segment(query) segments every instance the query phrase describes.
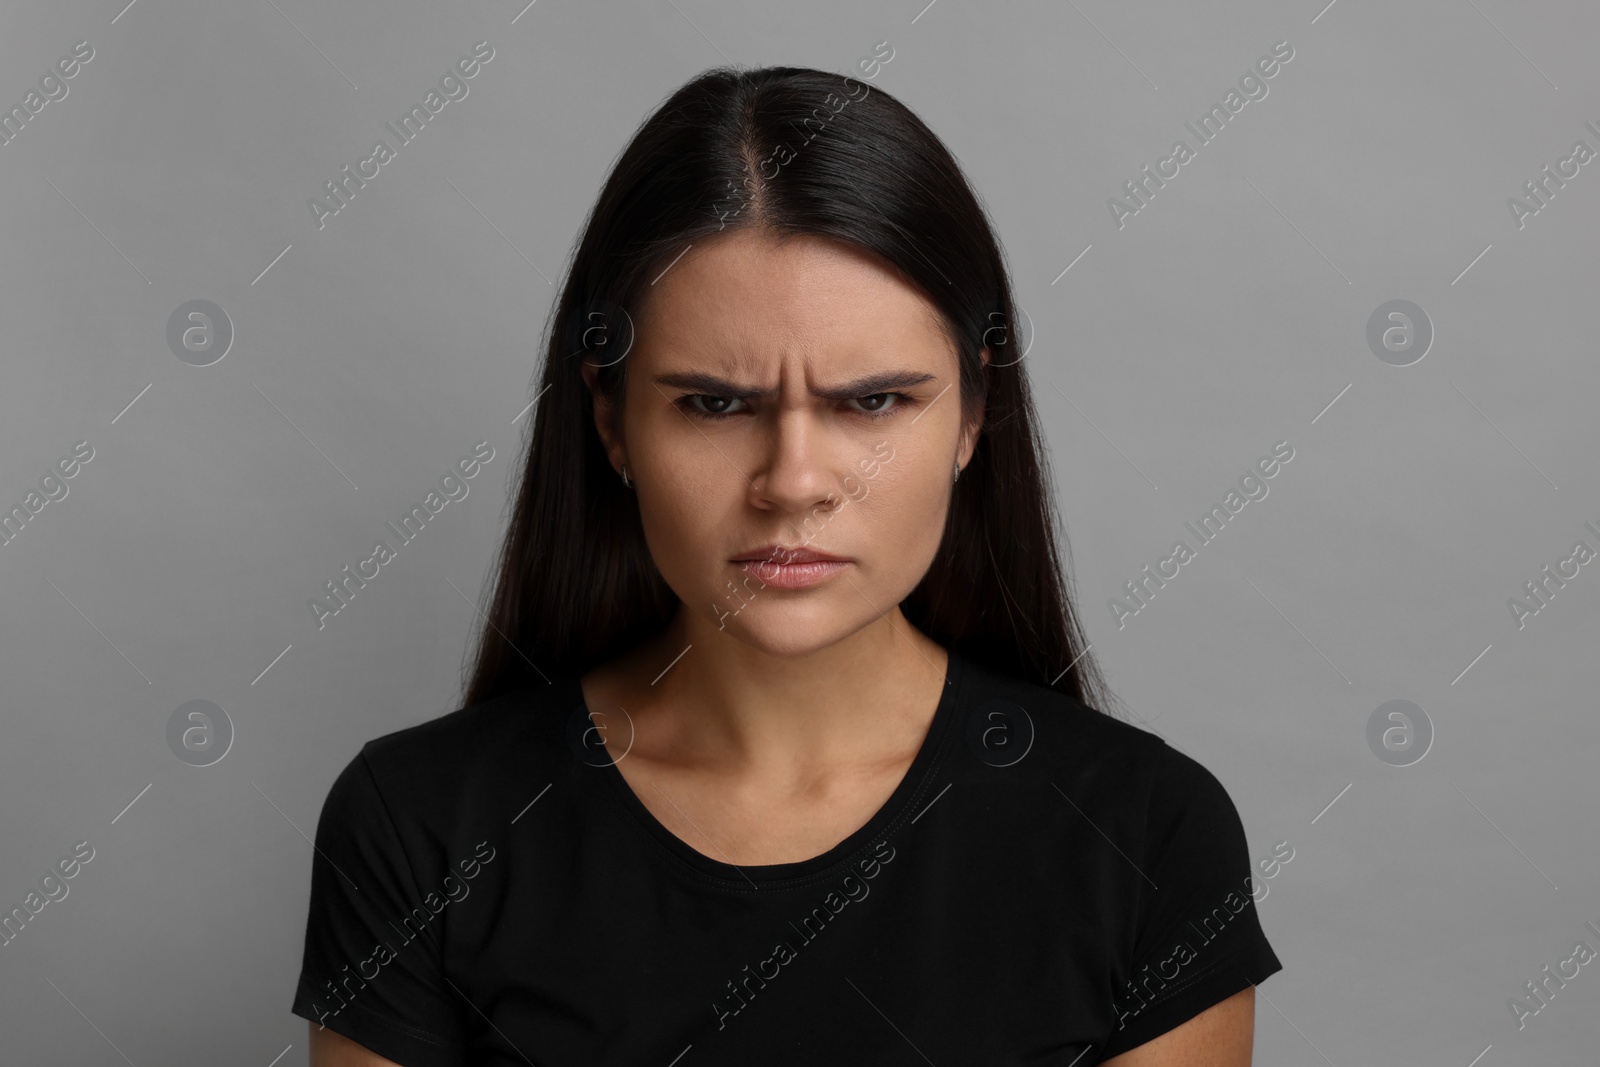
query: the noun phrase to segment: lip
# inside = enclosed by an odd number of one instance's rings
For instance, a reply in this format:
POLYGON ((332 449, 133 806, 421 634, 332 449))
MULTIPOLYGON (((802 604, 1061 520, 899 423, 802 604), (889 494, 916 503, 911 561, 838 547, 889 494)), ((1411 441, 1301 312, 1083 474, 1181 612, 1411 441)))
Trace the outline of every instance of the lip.
POLYGON ((827 558, 803 562, 780 563, 767 560, 750 560, 734 561, 738 567, 755 577, 767 587, 782 589, 799 589, 811 587, 825 581, 851 565, 851 561, 827 558))
POLYGON ((731 562, 740 563, 753 562, 784 567, 795 566, 812 563, 849 563, 846 558, 801 547, 792 548, 780 545, 768 545, 739 554, 731 562))

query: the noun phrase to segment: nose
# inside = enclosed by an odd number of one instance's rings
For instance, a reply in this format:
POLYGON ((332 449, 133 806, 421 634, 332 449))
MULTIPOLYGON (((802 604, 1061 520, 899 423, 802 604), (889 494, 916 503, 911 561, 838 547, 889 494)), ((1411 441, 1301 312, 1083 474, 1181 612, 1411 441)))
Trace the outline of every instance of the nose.
POLYGON ((750 476, 750 501, 753 507, 794 515, 804 515, 820 508, 832 511, 842 500, 842 492, 833 465, 834 442, 831 433, 812 410, 781 408, 774 412, 760 435, 756 465, 750 476))

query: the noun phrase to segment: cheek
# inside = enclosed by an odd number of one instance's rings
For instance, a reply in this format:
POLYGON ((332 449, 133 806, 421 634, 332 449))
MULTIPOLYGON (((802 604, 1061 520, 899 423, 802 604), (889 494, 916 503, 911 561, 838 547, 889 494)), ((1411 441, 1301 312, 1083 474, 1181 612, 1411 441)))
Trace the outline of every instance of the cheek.
POLYGON ((706 533, 715 523, 714 515, 722 509, 706 497, 707 487, 678 484, 663 484, 658 480, 648 488, 637 490, 642 525, 653 553, 675 557, 680 555, 704 553, 710 546, 706 542, 706 533))
POLYGON ((636 455, 631 465, 636 483, 633 491, 652 553, 660 561, 676 557, 700 544, 705 528, 714 524, 718 515, 724 514, 734 487, 728 483, 731 469, 725 460, 715 463, 717 452, 665 400, 658 399, 643 410, 632 411, 626 433, 636 455))
POLYGON ((684 466, 651 470, 649 487, 642 485, 636 490, 644 535, 648 550, 663 578, 685 600, 705 599, 708 590, 720 589, 735 570, 725 565, 730 532, 748 524, 737 521, 742 499, 738 487, 713 469, 684 466))
POLYGON ((893 465, 886 467, 873 479, 862 479, 854 494, 859 498, 846 506, 836 520, 848 524, 839 536, 840 542, 855 547, 859 556, 884 578, 909 576, 911 586, 920 579, 936 553, 942 536, 949 499, 948 490, 927 469, 906 464, 897 468, 893 465))

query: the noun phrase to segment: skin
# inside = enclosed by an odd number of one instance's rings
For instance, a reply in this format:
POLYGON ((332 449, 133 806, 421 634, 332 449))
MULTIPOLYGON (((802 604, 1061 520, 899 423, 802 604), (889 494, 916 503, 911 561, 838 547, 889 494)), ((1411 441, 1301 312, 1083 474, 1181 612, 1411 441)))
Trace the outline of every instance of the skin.
POLYGON ((1249 986, 1154 1039, 1102 1062, 1102 1067, 1252 1067, 1255 987, 1249 986))
POLYGON ((930 304, 874 258, 842 243, 812 236, 783 242, 747 229, 700 241, 657 280, 636 316, 637 334, 619 414, 597 397, 595 422, 614 469, 629 468, 651 557, 682 603, 664 633, 582 678, 584 693, 629 785, 664 826, 705 854, 735 865, 789 862, 818 855, 865 823, 890 795, 920 747, 943 689, 948 653, 909 623, 897 607, 932 565, 951 498, 953 464, 970 462, 977 425, 961 426, 956 354, 930 304), (730 560, 742 552, 776 542, 850 558, 847 568, 820 585, 798 591, 770 587, 730 560), (884 373, 924 379, 838 399, 814 394, 884 373), (681 375, 709 374, 724 382, 685 384, 681 375))
MULTIPOLYGON (((595 367, 585 366, 597 428, 614 470, 629 469, 651 558, 682 603, 665 632, 581 677, 583 694, 625 781, 663 826, 703 854, 737 866, 792 862, 820 855, 866 823, 887 801, 922 745, 944 686, 949 653, 906 619, 897 606, 922 579, 937 552, 952 493, 953 464, 970 462, 980 422, 961 422, 956 353, 931 304, 887 264, 847 244, 811 235, 780 242, 762 230, 739 230, 698 241, 655 282, 635 315, 636 337, 619 412, 594 392, 595 367), (847 557, 849 566, 817 586, 793 591, 766 585, 730 560, 772 542, 847 557), (883 373, 924 380, 817 396, 883 373)), ((1145 1045, 1106 1062, 1122 1067, 1249 1067, 1254 1005, 1251 988, 1145 1045)), ((312 1067, 372 1067, 391 1063, 312 1023, 312 1067)))
POLYGON ((350 1039, 327 1028, 320 1029, 315 1022, 309 1022, 309 1067, 404 1067, 379 1055, 350 1039))

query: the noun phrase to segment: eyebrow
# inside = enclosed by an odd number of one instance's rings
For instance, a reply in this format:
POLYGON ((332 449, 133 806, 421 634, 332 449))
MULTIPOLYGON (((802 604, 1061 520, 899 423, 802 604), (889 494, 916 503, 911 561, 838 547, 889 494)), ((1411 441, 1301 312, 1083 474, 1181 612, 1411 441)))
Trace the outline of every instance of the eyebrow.
MULTIPOLYGON (((824 399, 840 401, 913 387, 936 379, 935 374, 907 371, 892 371, 867 376, 843 383, 835 387, 812 390, 813 395, 824 399)), ((740 385, 712 374, 699 372, 664 373, 654 379, 662 385, 694 390, 699 393, 745 400, 755 399, 765 401, 775 400, 778 394, 776 389, 762 390, 740 385)))

